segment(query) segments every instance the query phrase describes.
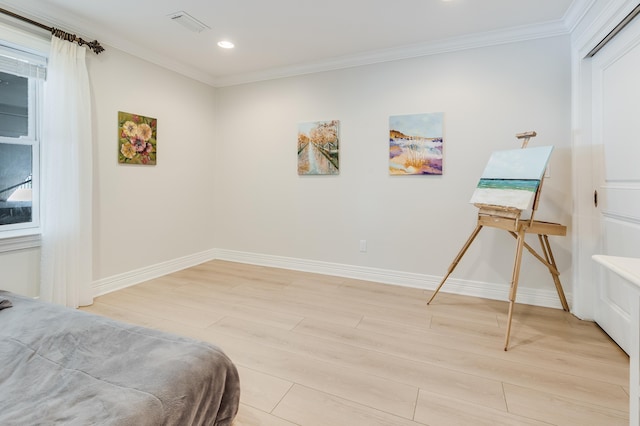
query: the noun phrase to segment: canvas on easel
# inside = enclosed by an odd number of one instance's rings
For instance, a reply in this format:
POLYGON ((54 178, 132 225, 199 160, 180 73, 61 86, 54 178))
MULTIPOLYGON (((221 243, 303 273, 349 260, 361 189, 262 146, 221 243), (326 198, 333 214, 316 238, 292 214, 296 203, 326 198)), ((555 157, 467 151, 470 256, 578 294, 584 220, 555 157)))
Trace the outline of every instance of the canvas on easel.
POLYGON ((472 196, 470 202, 476 204, 499 206, 521 210, 527 210, 531 208, 547 166, 553 146, 497 151, 492 154, 472 196))
POLYGON ((426 304, 431 303, 462 258, 482 228, 491 227, 507 231, 517 242, 509 295, 509 306, 505 336, 504 351, 508 349, 513 312, 515 303, 523 251, 525 249, 547 267, 553 279, 563 310, 570 311, 559 278, 559 274, 548 239, 549 235, 562 236, 566 235, 566 227, 559 224, 534 220, 534 214, 538 207, 544 175, 553 147, 526 148, 530 138, 536 136, 535 131, 516 134, 517 139, 523 139, 522 148, 517 150, 499 151, 492 154, 470 201, 479 209, 477 225, 450 266, 446 274, 426 304), (541 247, 541 255, 524 240, 527 233, 537 235, 541 247), (521 220, 522 213, 531 208, 531 215, 527 220, 521 220))

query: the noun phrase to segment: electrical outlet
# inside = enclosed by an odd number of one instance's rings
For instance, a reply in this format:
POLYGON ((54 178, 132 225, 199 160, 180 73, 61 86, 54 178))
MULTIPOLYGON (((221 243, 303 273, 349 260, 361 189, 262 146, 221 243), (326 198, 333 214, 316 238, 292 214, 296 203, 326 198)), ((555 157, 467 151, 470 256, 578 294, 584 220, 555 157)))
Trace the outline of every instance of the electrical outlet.
POLYGON ((364 252, 363 253, 367 251, 367 241, 365 240, 360 240, 360 252, 364 252))

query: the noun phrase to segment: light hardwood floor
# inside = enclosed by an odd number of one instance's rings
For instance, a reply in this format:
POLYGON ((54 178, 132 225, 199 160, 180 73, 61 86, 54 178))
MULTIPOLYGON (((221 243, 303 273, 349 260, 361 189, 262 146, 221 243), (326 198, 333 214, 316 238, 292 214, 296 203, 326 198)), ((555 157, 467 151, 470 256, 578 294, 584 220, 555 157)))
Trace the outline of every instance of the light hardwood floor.
POLYGON ((628 421, 628 357, 594 323, 581 321, 564 311, 516 304, 509 351, 502 351, 508 303, 442 293, 427 307, 430 291, 329 276, 220 261, 213 261, 99 297, 86 311, 215 343, 227 353, 239 369, 242 389, 241 406, 234 425, 373 425, 413 426, 492 425, 626 425, 628 421))

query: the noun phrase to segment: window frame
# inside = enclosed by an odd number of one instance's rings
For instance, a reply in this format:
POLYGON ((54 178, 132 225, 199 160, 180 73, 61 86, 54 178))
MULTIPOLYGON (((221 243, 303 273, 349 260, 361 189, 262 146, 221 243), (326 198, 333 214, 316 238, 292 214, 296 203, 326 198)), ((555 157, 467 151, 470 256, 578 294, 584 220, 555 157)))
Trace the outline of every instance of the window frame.
MULTIPOLYGON (((0 136, 0 143, 28 145, 32 146, 32 221, 16 224, 0 225, 0 253, 40 246, 41 233, 40 222, 40 183, 41 131, 43 111, 42 107, 43 103, 44 79, 26 76, 29 80, 28 85, 28 110, 28 136, 16 138, 0 136)), ((50 46, 50 39, 40 34, 28 32, 0 21, 0 48, 3 52, 12 51, 17 51, 15 57, 45 68, 50 46)), ((3 67, 0 71, 12 74, 21 75, 3 67)))
MULTIPOLYGON (((31 147, 32 205, 32 216, 30 222, 25 222, 12 224, 0 225, 0 238, 4 238, 24 234, 28 234, 39 233, 40 221, 40 138, 41 120, 40 107, 42 104, 42 81, 38 81, 33 78, 28 78, 28 113, 27 136, 13 137, 8 137, 0 135, 0 143, 5 144, 22 145, 31 147)), ((10 74, 10 73, 0 68, 0 71, 10 74)))

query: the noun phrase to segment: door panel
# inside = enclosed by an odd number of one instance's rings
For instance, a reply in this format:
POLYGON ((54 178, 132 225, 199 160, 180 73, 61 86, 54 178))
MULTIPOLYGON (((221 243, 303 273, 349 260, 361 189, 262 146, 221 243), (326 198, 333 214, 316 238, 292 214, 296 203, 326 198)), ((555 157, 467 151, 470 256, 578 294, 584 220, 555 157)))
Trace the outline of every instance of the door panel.
POLYGON ((636 45, 619 53, 623 55, 615 58, 612 63, 607 66, 602 70, 603 92, 603 118, 602 135, 606 142, 605 159, 605 177, 608 182, 625 181, 640 181, 640 168, 637 161, 640 157, 640 141, 638 129, 640 106, 640 85, 637 81, 640 70, 640 48, 636 45))
MULTIPOLYGON (((640 21, 635 19, 603 49, 593 59, 592 67, 593 89, 593 139, 595 144, 601 146, 602 155, 594 165, 595 186, 599 195, 599 221, 601 253, 615 256, 640 257, 640 133, 637 129, 640 122, 640 80, 637 76, 640 69, 640 21)), ((625 283, 615 275, 602 270, 599 281, 598 296, 594 316, 599 325, 628 353, 630 348, 630 292, 625 283)))
MULTIPOLYGON (((637 187, 637 180, 635 187, 632 185, 620 186, 616 186, 613 184, 606 185, 606 192, 600 198, 603 208, 603 214, 609 217, 620 217, 630 223, 640 223, 640 187, 637 187)), ((640 157, 637 157, 638 165, 637 167, 640 171, 640 157)), ((639 111, 639 119, 640 117, 640 109, 639 111)))

